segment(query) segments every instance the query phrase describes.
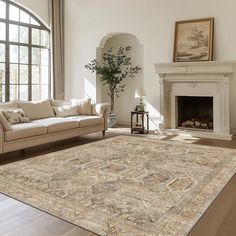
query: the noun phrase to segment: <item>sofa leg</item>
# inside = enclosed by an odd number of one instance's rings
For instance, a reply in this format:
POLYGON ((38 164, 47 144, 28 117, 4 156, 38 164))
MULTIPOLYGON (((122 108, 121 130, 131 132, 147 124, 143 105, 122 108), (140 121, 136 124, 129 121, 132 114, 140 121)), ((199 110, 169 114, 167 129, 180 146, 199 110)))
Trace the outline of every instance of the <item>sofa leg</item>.
POLYGON ((105 130, 103 130, 102 133, 103 136, 105 136, 105 130))

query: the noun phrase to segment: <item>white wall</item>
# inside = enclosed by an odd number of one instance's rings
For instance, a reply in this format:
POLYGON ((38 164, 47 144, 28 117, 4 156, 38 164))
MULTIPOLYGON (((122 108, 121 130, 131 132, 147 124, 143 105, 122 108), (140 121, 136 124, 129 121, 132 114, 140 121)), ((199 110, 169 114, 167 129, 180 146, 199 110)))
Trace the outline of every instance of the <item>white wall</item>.
MULTIPOLYGON (((174 30, 174 25, 175 21, 180 20, 210 17, 215 17, 215 27, 214 60, 236 60, 236 28, 233 26, 236 21, 236 13, 235 15, 236 4, 236 0, 200 0, 196 1, 190 0, 180 0, 176 1, 170 0, 103 0, 96 1, 92 0, 65 0, 65 15, 66 19, 65 23, 66 49, 66 97, 84 97, 85 93, 83 88, 90 88, 86 94, 96 99, 96 81, 95 76, 85 69, 84 65, 94 58, 96 58, 96 49, 99 45, 102 38, 108 34, 116 32, 129 33, 135 35, 140 43, 143 47, 143 77, 144 87, 148 95, 146 100, 150 114, 152 130, 158 126, 159 114, 159 87, 153 64, 156 62, 168 62, 172 61, 174 30)), ((236 128, 236 109, 233 102, 236 101, 236 78, 231 85, 231 128, 236 128)))
POLYGON ((49 12, 48 8, 49 4, 49 0, 14 0, 12 1, 24 7, 28 10, 33 13, 47 26, 49 26, 49 12))

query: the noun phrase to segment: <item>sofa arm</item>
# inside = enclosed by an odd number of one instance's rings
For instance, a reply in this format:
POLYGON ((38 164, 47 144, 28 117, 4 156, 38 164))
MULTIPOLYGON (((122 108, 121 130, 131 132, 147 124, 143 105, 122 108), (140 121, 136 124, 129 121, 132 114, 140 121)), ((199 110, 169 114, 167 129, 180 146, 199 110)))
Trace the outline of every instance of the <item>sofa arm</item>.
POLYGON ((96 104, 93 104, 92 107, 92 114, 95 115, 99 115, 103 117, 104 119, 104 128, 106 131, 108 127, 107 124, 107 118, 110 113, 110 105, 107 103, 100 103, 96 104))

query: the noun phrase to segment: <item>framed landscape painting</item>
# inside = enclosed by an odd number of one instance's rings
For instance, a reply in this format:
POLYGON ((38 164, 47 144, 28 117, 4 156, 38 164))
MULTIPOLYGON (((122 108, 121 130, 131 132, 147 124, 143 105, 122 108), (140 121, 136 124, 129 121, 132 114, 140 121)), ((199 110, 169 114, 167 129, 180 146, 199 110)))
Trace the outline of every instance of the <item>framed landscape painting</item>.
POLYGON ((176 62, 199 61, 211 61, 213 58, 213 40, 214 22, 214 18, 205 18, 201 19, 182 21, 177 21, 175 24, 175 29, 174 50, 173 61, 176 62))

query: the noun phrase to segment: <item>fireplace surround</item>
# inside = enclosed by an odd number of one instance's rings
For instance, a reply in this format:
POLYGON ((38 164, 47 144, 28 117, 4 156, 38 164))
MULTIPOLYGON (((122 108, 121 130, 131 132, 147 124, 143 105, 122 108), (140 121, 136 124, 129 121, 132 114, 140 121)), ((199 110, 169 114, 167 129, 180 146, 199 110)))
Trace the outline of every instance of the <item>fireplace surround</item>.
MULTIPOLYGON (((173 63, 156 63, 155 68, 158 75, 160 91, 160 104, 161 122, 163 123, 164 129, 172 130, 178 133, 183 133, 192 135, 198 137, 213 138, 217 139, 230 140, 232 137, 230 130, 229 109, 229 87, 230 79, 233 79, 234 61, 228 61, 223 62, 217 61, 213 61, 211 62, 195 62, 173 63), (209 128, 198 129, 195 127, 185 127, 179 124, 179 118, 185 114, 178 114, 179 111, 178 106, 178 100, 184 97, 197 99, 198 98, 203 100, 210 97, 212 101, 208 103, 207 107, 202 106, 202 108, 195 108, 201 110, 202 113, 205 108, 202 121, 204 123, 209 122, 209 128), (212 118, 210 117, 210 113, 212 113, 212 118)), ((199 121, 199 118, 193 117, 187 118, 191 120, 191 119, 199 121)), ((184 113, 183 107, 181 112, 184 113)), ((191 122, 187 123, 191 126, 191 122)))

